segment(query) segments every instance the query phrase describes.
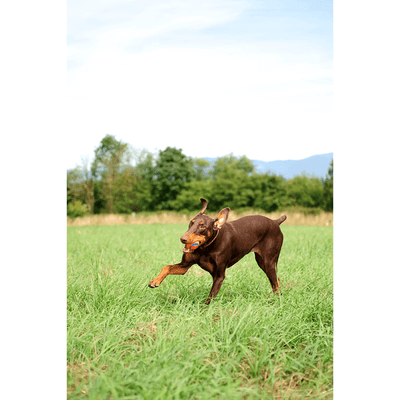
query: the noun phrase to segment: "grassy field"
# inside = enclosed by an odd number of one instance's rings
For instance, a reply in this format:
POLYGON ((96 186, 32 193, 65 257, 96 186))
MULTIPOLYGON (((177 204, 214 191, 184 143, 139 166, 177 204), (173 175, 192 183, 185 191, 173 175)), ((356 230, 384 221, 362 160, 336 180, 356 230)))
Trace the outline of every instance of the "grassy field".
POLYGON ((187 224, 151 224, 146 225, 95 226, 68 227, 68 276, 67 390, 69 399, 284 399, 331 399, 333 395, 333 228, 329 226, 292 226, 281 224, 284 240, 278 267, 283 296, 274 296, 266 276, 257 265, 253 254, 249 254, 227 271, 226 278, 216 299, 208 306, 204 305, 212 283, 211 275, 194 265, 185 276, 168 276, 158 289, 149 289, 147 283, 157 275, 163 266, 180 261, 182 253, 179 238, 187 228, 187 224))

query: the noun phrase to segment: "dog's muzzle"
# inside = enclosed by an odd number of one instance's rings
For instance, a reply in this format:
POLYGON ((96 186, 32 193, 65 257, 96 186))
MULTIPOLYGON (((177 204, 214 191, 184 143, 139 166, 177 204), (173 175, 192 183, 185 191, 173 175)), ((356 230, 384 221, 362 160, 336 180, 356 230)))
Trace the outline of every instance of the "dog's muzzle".
POLYGON ((196 249, 200 246, 200 242, 198 241, 195 242, 190 244, 191 243, 187 243, 183 249, 184 254, 185 253, 188 253, 196 249))

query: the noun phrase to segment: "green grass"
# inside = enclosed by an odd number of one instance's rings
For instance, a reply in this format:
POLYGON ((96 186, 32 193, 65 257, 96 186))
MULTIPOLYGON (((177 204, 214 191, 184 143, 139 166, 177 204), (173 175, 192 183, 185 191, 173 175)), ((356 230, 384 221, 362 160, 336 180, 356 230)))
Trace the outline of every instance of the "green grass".
POLYGON ((67 372, 68 398, 73 399, 299 399, 305 398, 328 399, 333 397, 333 233, 332 227, 282 226, 284 241, 278 266, 283 296, 274 296, 267 277, 257 265, 253 254, 249 254, 227 271, 226 278, 216 299, 208 306, 203 305, 212 285, 211 275, 194 265, 185 276, 168 276, 158 289, 147 288, 148 282, 157 276, 163 266, 180 261, 182 253, 179 238, 188 226, 180 224, 68 227, 68 295, 67 372))

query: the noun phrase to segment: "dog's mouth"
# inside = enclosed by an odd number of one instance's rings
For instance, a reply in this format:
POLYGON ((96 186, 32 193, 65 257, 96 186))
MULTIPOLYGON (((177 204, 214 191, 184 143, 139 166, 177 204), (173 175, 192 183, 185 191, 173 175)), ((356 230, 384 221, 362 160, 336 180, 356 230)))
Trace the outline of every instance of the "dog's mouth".
POLYGON ((199 241, 194 241, 196 242, 186 244, 183 249, 184 254, 185 253, 189 253, 193 251, 198 248, 201 244, 201 242, 199 241))

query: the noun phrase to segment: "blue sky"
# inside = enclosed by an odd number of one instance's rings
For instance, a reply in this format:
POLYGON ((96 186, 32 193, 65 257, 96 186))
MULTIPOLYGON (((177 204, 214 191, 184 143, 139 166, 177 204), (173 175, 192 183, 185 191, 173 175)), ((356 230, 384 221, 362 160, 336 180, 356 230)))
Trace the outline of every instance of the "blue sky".
POLYGON ((172 146, 183 149, 184 154, 194 157, 216 157, 232 153, 260 160, 297 159, 333 151, 332 93, 333 89, 333 13, 331 1, 151 1, 93 1, 71 0, 67 2, 68 122, 67 169, 81 164, 81 157, 92 158, 94 149, 107 133, 139 149, 145 148, 153 152, 172 146))

